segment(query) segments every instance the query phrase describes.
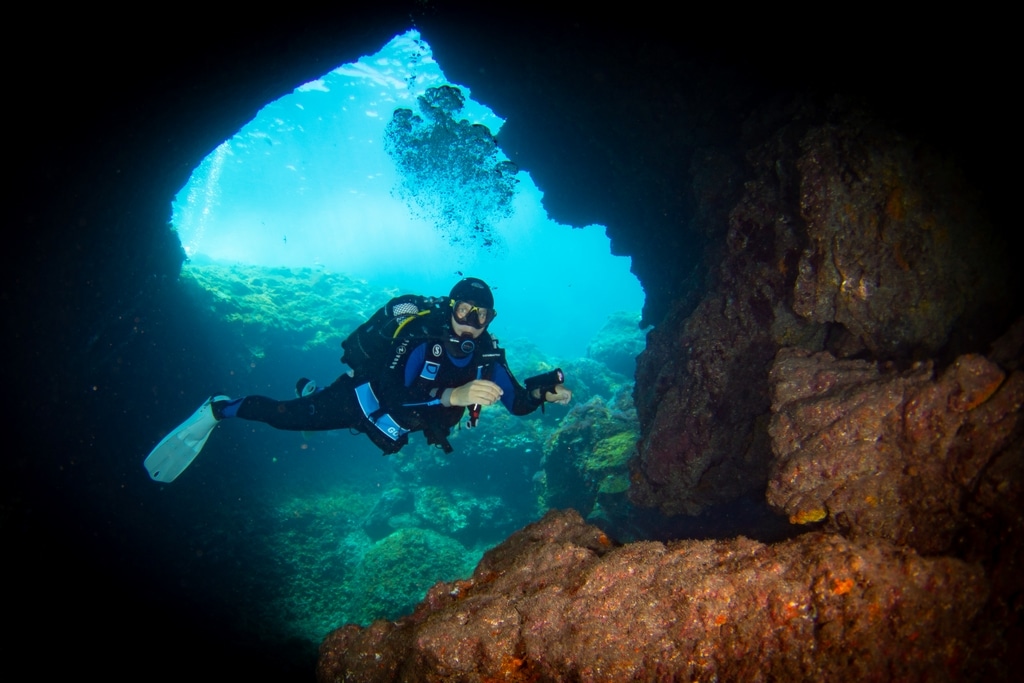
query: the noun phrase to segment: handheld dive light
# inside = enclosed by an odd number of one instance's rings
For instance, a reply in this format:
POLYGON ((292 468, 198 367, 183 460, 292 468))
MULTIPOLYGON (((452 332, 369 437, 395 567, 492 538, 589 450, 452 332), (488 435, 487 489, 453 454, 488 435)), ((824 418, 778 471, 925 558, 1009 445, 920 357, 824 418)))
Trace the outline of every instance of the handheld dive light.
POLYGON ((559 368, 543 374, 525 379, 525 386, 532 397, 533 390, 539 390, 540 405, 543 413, 545 411, 546 393, 554 393, 556 386, 564 383, 564 372, 559 368))

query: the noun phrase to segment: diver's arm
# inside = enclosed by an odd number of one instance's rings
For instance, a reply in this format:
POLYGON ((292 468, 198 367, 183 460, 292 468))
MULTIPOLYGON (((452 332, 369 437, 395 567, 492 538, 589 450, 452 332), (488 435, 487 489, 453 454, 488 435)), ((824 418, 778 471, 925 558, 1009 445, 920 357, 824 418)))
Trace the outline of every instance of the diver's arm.
POLYGON ((494 374, 494 381, 503 391, 501 401, 512 414, 520 416, 530 414, 543 404, 544 400, 540 397, 529 392, 518 382, 504 364, 495 365, 494 374))

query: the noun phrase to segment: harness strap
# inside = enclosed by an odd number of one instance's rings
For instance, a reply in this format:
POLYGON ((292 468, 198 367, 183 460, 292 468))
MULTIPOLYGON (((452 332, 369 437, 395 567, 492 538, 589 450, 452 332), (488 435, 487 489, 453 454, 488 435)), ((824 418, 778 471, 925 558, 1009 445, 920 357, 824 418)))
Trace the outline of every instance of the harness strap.
POLYGON ((387 413, 383 411, 377 398, 369 382, 356 386, 355 391, 361 410, 371 423, 387 437, 393 441, 397 441, 410 431, 402 426, 387 413))
POLYGON ((429 314, 432 310, 428 309, 419 312, 405 317, 397 326, 392 338, 397 339, 403 328, 411 322, 422 316, 429 314))

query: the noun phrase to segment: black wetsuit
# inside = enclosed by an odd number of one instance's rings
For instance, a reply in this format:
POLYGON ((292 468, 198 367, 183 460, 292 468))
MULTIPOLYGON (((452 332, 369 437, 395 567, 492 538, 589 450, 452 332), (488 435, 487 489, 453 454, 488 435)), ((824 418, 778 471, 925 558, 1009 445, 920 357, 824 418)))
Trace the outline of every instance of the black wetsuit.
POLYGON ((421 341, 400 346, 390 367, 384 368, 372 379, 343 375, 329 386, 308 396, 282 402, 265 396, 247 396, 238 403, 236 417, 263 422, 278 429, 309 431, 353 429, 366 433, 385 453, 398 452, 407 442, 409 432, 424 431, 429 442, 450 450, 446 437, 466 412, 464 407, 443 405, 440 400, 444 390, 461 386, 475 379, 489 379, 503 389, 501 401, 511 413, 518 415, 529 414, 542 404, 543 399, 535 399, 517 382, 505 363, 503 353, 485 331, 475 342, 475 348, 471 354, 460 354, 451 340, 421 341))

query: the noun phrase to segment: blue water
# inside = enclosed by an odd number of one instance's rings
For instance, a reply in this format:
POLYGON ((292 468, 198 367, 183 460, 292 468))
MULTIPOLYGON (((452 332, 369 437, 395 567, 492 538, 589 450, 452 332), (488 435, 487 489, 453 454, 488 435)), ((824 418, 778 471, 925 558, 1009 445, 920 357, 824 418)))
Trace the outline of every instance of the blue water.
MULTIPOLYGON (((473 240, 471 225, 445 225, 400 196, 401 178, 384 146, 384 130, 396 107, 417 110, 416 97, 447 82, 428 45, 415 31, 396 37, 377 54, 340 67, 263 108, 252 121, 203 160, 174 202, 173 222, 187 254, 192 258, 273 266, 320 267, 366 280, 371 286, 436 295, 445 294, 461 274, 480 276, 494 287, 499 318, 493 331, 501 338, 527 337, 554 357, 582 356, 592 338, 614 311, 640 312, 643 290, 629 270, 629 258, 612 256, 603 226, 569 227, 550 221, 542 206, 542 191, 520 170, 510 215, 486 215, 472 209, 472 188, 429 186, 413 189, 429 201, 443 195, 463 212, 462 220, 485 220, 495 241, 486 247, 473 240)), ((503 120, 459 86, 468 101, 458 116, 499 134, 503 120)))

